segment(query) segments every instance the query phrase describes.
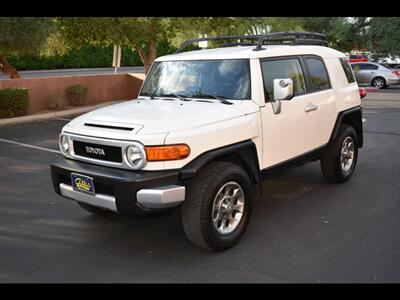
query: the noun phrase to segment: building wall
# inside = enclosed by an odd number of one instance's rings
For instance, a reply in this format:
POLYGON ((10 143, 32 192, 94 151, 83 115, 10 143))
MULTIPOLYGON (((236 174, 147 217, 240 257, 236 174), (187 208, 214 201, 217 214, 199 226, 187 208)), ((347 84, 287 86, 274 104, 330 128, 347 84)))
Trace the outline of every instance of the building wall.
POLYGON ((28 89, 29 93, 30 105, 27 113, 30 114, 40 111, 49 109, 50 102, 56 90, 66 91, 69 86, 73 84, 82 84, 88 86, 88 105, 98 104, 103 102, 115 100, 127 100, 136 98, 143 81, 143 76, 140 74, 113 74, 109 75, 74 76, 51 77, 24 79, 0 80, 0 88, 19 87, 24 87, 28 89))

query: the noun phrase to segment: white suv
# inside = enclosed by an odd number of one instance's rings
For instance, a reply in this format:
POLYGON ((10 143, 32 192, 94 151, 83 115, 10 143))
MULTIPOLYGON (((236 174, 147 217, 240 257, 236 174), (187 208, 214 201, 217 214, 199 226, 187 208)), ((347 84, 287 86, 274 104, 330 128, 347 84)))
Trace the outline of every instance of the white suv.
POLYGON ((51 162, 51 174, 55 191, 62 196, 77 201, 80 206, 92 213, 101 214, 112 212, 129 215, 164 214, 181 205, 183 228, 189 240, 195 245, 210 250, 219 251, 231 247, 240 239, 249 221, 254 195, 261 195, 262 181, 282 172, 310 161, 320 160, 323 175, 330 182, 345 182, 352 176, 357 162, 358 150, 363 145, 363 137, 359 90, 351 68, 343 53, 326 47, 326 37, 316 33, 298 33, 290 32, 256 36, 236 36, 193 39, 184 43, 177 53, 156 59, 145 80, 137 99, 102 108, 76 118, 63 127, 60 137, 60 145, 63 155, 51 162), (225 40, 232 41, 219 48, 180 53, 188 44, 206 39, 215 42, 225 40))

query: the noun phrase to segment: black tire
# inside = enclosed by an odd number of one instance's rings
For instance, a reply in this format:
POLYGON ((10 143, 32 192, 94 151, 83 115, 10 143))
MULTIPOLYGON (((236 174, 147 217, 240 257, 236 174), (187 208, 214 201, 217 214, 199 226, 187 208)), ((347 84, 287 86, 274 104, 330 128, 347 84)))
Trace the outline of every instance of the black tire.
POLYGON ((218 161, 210 163, 207 167, 202 169, 198 175, 187 185, 186 196, 182 209, 182 222, 184 231, 188 239, 195 245, 201 248, 211 251, 222 251, 231 247, 237 243, 245 231, 250 217, 253 197, 252 185, 248 175, 243 168, 233 163, 218 161), (237 227, 230 234, 222 234, 218 232, 213 222, 213 204, 217 194, 224 185, 232 182, 238 184, 242 190, 244 197, 244 204, 243 213, 237 227))
POLYGON ((385 87, 386 85, 386 80, 382 77, 376 77, 371 81, 371 85, 374 87, 381 89, 385 87))
POLYGON ((103 216, 107 216, 113 213, 112 211, 104 209, 90 205, 81 202, 77 202, 78 205, 86 211, 92 214, 97 215, 103 216))
POLYGON ((351 125, 342 124, 340 128, 337 136, 334 140, 330 141, 325 152, 320 161, 320 163, 323 175, 328 182, 336 183, 340 183, 348 181, 352 175, 355 169, 357 163, 358 155, 358 148, 357 135, 355 130, 351 125), (348 170, 344 169, 341 162, 342 147, 345 140, 349 141, 348 136, 353 142, 354 148, 353 152, 354 152, 353 160, 348 170))

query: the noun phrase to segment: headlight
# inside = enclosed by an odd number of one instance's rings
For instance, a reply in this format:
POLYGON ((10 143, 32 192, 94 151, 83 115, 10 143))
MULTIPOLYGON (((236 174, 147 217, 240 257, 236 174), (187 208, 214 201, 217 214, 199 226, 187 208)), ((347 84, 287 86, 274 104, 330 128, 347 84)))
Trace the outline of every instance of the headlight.
POLYGON ((135 169, 141 169, 146 163, 146 154, 143 146, 139 143, 135 143, 133 144, 128 146, 126 150, 126 156, 127 160, 131 166, 135 169))
POLYGON ((68 155, 69 153, 69 141, 68 137, 64 135, 60 135, 59 142, 59 146, 61 151, 64 155, 68 155))

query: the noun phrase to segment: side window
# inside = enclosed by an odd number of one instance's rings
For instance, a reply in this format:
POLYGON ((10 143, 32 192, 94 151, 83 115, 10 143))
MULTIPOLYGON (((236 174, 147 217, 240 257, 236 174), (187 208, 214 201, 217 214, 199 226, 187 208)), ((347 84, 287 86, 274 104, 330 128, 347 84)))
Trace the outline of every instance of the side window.
POLYGON ((300 59, 294 58, 289 59, 271 60, 261 61, 261 65, 263 78, 264 86, 265 93, 268 100, 273 100, 273 83, 274 79, 282 79, 289 78, 293 80, 294 90, 294 96, 300 95, 306 93, 306 87, 303 74, 299 60, 300 59))
MULTIPOLYGON (((355 82, 354 74, 353 73, 352 69, 349 64, 346 58, 344 57, 340 58, 339 57, 339 62, 340 62, 343 69, 348 82, 349 83, 355 82)), ((354 68, 358 67, 358 65, 357 64, 354 68)))
POLYGON ((330 87, 330 85, 329 78, 324 65, 322 61, 320 59, 314 58, 305 58, 309 73, 309 77, 311 85, 311 88, 315 91, 323 90, 331 88, 330 87))
POLYGON ((378 66, 371 64, 364 64, 364 68, 362 69, 369 70, 377 70, 378 68, 378 66))
POLYGON ((363 63, 362 63, 360 64, 359 65, 359 66, 361 70, 365 70, 369 68, 368 67, 367 64, 363 63))

